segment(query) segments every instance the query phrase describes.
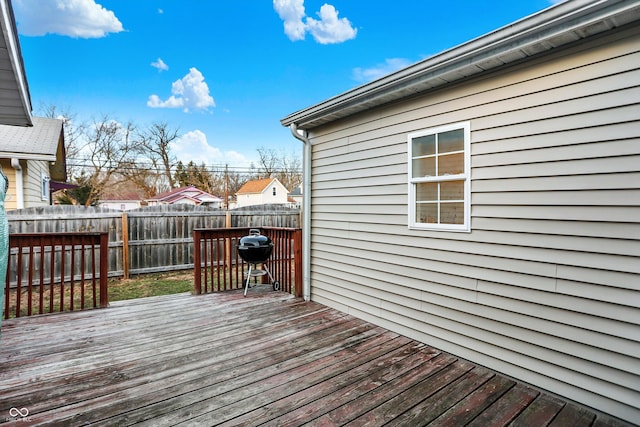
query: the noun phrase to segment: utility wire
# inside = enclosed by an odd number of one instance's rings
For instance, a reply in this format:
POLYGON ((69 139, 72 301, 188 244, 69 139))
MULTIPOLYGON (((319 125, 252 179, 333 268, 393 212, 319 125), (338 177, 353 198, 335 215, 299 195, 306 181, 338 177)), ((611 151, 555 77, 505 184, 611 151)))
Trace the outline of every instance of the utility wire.
MULTIPOLYGON (((164 167, 154 166, 150 163, 134 163, 136 164, 125 165, 121 165, 116 168, 119 170, 125 171, 140 170, 161 173, 165 172, 164 167)), ((257 167, 228 166, 228 172, 247 173, 253 173, 265 170, 265 168, 256 166, 257 167)), ((221 173, 225 172, 225 165, 218 166, 212 165, 205 165, 204 169, 200 169, 199 165, 197 170, 202 170, 209 173, 221 173)), ((282 172, 295 173, 302 173, 301 168, 273 168, 269 171, 276 173, 282 172)), ((83 163, 67 162, 67 167, 78 168, 90 168, 95 167, 92 163, 83 163)), ((177 169, 177 165, 172 165, 169 169, 175 172, 177 169)), ((188 170, 186 166, 184 171, 188 170)))

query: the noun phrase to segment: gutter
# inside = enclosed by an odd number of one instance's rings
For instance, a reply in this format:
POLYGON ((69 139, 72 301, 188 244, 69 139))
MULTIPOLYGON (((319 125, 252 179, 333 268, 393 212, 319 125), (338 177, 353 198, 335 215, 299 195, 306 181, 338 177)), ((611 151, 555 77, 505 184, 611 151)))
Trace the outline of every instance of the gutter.
POLYGON ((11 165, 15 171, 16 183, 15 182, 16 188, 16 209, 24 209, 24 192, 23 175, 23 171, 18 158, 11 158, 11 165))
POLYGON ((311 143, 307 136, 307 132, 303 130, 299 133, 296 123, 291 123, 288 127, 295 138, 303 142, 303 190, 302 213, 302 239, 303 245, 302 252, 303 260, 302 264, 303 276, 303 297, 305 301, 310 301, 310 268, 311 264, 310 260, 311 246, 311 143))
POLYGON ((21 160, 31 160, 40 161, 55 162, 58 160, 56 156, 47 154, 29 153, 12 152, 4 151, 0 151, 0 158, 15 158, 21 160))
POLYGON ((479 74, 514 64, 587 38, 640 20, 640 2, 636 0, 573 0, 563 2, 470 41, 440 53, 374 81, 355 88, 315 105, 293 113, 280 120, 283 127, 295 122, 299 128, 310 129, 367 110, 418 94, 422 94, 475 76, 479 74))

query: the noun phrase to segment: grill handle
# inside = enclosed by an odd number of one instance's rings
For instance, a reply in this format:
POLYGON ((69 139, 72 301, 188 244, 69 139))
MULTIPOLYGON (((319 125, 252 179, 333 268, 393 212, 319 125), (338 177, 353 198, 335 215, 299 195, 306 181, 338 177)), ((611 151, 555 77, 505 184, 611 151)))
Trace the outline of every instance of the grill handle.
POLYGON ((255 236, 259 236, 261 234, 259 229, 250 229, 249 234, 250 235, 255 236))

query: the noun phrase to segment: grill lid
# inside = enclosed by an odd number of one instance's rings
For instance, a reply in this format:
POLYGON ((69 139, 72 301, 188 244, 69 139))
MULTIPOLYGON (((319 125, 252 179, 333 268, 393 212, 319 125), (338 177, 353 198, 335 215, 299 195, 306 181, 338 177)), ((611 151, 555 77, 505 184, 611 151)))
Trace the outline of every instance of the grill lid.
POLYGON ((245 236, 240 239, 239 245, 239 249, 244 249, 254 247, 263 247, 273 245, 271 239, 267 236, 260 234, 260 230, 256 229, 250 229, 249 235, 245 236))
POLYGON ((252 263, 260 263, 266 261, 270 256, 274 246, 272 240, 267 236, 261 235, 259 229, 251 229, 249 235, 241 238, 238 244, 238 252, 240 256, 244 261, 252 263))

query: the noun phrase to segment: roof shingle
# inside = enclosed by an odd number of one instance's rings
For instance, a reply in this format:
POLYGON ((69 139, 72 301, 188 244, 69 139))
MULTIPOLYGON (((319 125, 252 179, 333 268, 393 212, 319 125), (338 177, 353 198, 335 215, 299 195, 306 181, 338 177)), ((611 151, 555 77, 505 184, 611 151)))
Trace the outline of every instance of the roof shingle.
POLYGON ((253 180, 247 182, 238 190, 236 194, 259 193, 263 192, 276 178, 263 178, 265 179, 253 180))
POLYGON ((35 158, 42 157, 43 160, 50 160, 55 161, 59 143, 62 135, 63 121, 59 119, 37 117, 33 117, 33 127, 23 127, 8 125, 0 125, 0 157, 35 158))

